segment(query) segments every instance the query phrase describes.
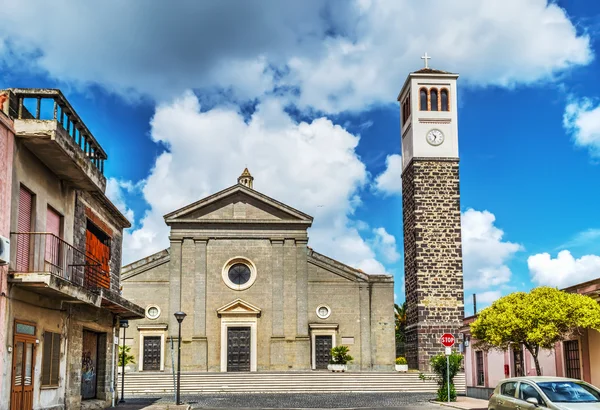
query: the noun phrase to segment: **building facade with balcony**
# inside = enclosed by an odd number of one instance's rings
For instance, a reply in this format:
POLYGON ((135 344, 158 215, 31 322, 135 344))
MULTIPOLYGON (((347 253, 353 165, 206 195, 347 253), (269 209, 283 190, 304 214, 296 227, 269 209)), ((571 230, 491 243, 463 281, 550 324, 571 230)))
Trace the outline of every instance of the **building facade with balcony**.
MULTIPOLYGON (((463 336, 464 362, 467 391, 467 396, 488 399, 499 381, 505 378, 523 376, 535 376, 536 372, 533 357, 523 346, 517 346, 507 351, 491 350, 487 352, 472 347, 477 341, 470 336, 470 324, 477 319, 477 315, 464 318, 464 325, 460 331, 463 336)), ((583 380, 600 388, 600 332, 592 329, 582 331, 577 335, 556 344, 554 349, 541 349, 538 358, 543 375, 574 378, 583 380)), ((572 286, 563 290, 567 292, 583 294, 591 297, 600 303, 600 278, 572 286)))
POLYGON ((2 92, 6 97, 1 111, 12 121, 14 132, 10 205, 10 253, 6 297, 5 345, 10 346, 4 354, 6 375, 0 387, 0 396, 10 400, 0 402, 0 409, 20 410, 37 408, 64 409, 108 407, 115 398, 117 351, 116 346, 120 319, 136 319, 144 316, 144 310, 120 296, 120 272, 123 229, 131 225, 105 195, 106 179, 103 174, 106 153, 59 90, 35 89, 10 89, 2 92))

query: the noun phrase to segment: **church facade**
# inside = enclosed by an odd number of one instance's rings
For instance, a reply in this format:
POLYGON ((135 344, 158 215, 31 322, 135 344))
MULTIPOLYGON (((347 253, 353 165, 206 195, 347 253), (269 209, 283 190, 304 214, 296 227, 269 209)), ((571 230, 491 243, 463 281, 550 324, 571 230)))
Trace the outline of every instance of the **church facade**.
POLYGON ((316 252, 309 247, 307 229, 312 225, 313 217, 253 190, 253 178, 246 168, 236 185, 166 215, 165 222, 170 228, 170 247, 122 268, 123 296, 145 308, 146 318, 131 323, 125 337, 136 362, 128 368, 137 371, 163 371, 171 369, 177 355, 178 325, 174 313, 181 310, 187 315, 181 325, 181 365, 183 371, 290 371, 327 369, 331 346, 346 345, 354 359, 348 366, 349 370, 376 371, 393 370, 395 354, 394 296, 392 276, 367 274, 316 252))

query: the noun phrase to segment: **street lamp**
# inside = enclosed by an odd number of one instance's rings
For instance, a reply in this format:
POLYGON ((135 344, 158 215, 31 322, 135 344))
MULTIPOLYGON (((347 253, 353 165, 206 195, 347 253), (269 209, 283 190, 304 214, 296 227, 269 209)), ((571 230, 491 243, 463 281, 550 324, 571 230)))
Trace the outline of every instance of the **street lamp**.
POLYGON ((129 326, 128 320, 126 319, 121 319, 120 322, 120 328, 123 328, 123 333, 122 352, 120 356, 122 363, 122 383, 121 396, 119 402, 120 403, 125 403, 124 396, 124 387, 125 365, 125 336, 126 330, 129 326))
POLYGON ((186 313, 182 312, 183 311, 179 311, 173 314, 177 320, 179 325, 178 334, 178 358, 177 381, 176 404, 178 405, 182 404, 180 398, 180 374, 181 352, 181 324, 185 317, 186 317, 186 313))

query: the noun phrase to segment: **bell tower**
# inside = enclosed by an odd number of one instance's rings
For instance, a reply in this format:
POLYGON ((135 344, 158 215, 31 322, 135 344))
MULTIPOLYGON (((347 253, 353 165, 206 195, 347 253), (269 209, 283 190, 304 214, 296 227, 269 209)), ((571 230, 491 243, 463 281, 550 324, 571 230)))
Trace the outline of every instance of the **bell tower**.
POLYGON ((245 168, 241 175, 238 178, 238 184, 241 184, 247 186, 247 187, 252 189, 253 187, 253 182, 254 178, 250 173, 247 168, 245 168))
POLYGON ((402 154, 402 193, 404 233, 405 287, 407 305, 406 354, 410 369, 430 370, 429 358, 445 350, 439 341, 442 334, 451 332, 457 338, 464 314, 459 171, 457 108, 457 75, 428 67, 429 56, 425 52, 425 67, 409 74, 398 97, 400 105, 402 154))

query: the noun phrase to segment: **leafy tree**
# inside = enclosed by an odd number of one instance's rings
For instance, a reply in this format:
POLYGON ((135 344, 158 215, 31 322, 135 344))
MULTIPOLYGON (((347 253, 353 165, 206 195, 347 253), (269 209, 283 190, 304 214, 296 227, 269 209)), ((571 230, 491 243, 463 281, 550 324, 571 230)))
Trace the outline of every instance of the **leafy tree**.
POLYGON ((522 292, 515 292, 497 300, 489 307, 482 310, 477 319, 470 326, 472 336, 477 340, 475 347, 485 350, 493 348, 501 350, 508 350, 511 345, 523 345, 531 354, 534 359, 537 375, 542 375, 538 359, 539 349, 552 349, 556 343, 578 333, 583 329, 590 328, 600 330, 600 305, 590 297, 566 292, 550 287, 538 287, 528 293, 522 292))
POLYGON ((404 330, 406 327, 406 302, 402 302, 402 306, 398 306, 395 302, 394 305, 394 316, 396 324, 396 344, 403 343, 407 340, 404 334, 404 330))
POLYGON ((438 401, 446 401, 448 398, 447 388, 448 380, 448 375, 449 373, 450 385, 450 397, 451 401, 456 401, 456 392, 453 380, 456 375, 460 370, 463 358, 461 354, 454 352, 448 356, 448 364, 445 353, 441 353, 431 358, 430 361, 433 371, 437 376, 437 382, 439 387, 437 393, 437 397, 438 401))
POLYGON ((130 364, 135 364, 134 356, 130 354, 130 351, 131 347, 129 346, 124 346, 123 350, 123 346, 119 346, 119 354, 118 367, 122 367, 123 365, 123 358, 125 361, 125 365, 130 364))

